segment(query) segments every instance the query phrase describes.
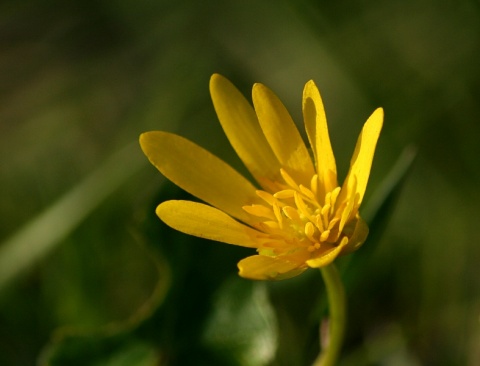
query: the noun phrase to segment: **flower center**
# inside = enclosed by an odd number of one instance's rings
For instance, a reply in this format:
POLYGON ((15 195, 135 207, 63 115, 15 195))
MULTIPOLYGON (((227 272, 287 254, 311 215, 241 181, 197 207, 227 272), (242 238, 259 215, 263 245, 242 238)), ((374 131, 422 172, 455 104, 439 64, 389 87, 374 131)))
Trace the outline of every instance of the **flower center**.
POLYGON ((288 254, 304 249, 313 254, 326 244, 335 245, 339 240, 343 228, 352 208, 345 210, 348 205, 344 203, 338 204, 337 199, 341 189, 339 186, 321 198, 318 193, 319 182, 318 176, 314 174, 308 188, 301 184, 297 184, 287 172, 281 169, 281 174, 285 183, 280 186, 280 190, 273 194, 260 190, 255 193, 266 203, 244 206, 243 210, 261 220, 254 226, 267 235, 260 239, 260 250, 273 251, 273 255, 288 254))

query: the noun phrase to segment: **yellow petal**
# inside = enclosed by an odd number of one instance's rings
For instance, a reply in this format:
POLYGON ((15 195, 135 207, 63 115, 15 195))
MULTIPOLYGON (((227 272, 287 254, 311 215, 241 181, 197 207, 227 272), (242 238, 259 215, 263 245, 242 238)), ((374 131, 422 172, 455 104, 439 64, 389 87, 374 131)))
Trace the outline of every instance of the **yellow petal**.
POLYGON ((238 155, 252 175, 264 188, 268 188, 268 184, 265 183, 265 179, 272 181, 277 181, 279 176, 280 164, 271 149, 263 133, 254 110, 252 106, 230 81, 218 74, 214 74, 210 80, 210 91, 215 110, 224 131, 232 146, 238 155))
POLYGON ((305 271, 308 268, 297 263, 290 262, 279 257, 274 257, 259 255, 255 255, 243 259, 238 263, 239 275, 242 277, 255 280, 281 280, 294 277, 305 271))
POLYGON ((350 238, 348 243, 342 251, 342 255, 350 253, 359 249, 362 244, 366 241, 369 231, 368 225, 366 223, 360 216, 357 216, 357 220, 354 229, 353 233, 351 234, 346 233, 350 238))
POLYGON ((225 243, 254 248, 257 247, 255 238, 261 233, 235 220, 223 212, 213 207, 200 203, 189 201, 167 201, 162 203, 157 207, 156 212, 159 218, 169 226, 184 233, 195 236, 225 243))
POLYGON ((253 101, 258 118, 262 129, 274 153, 279 161, 296 182, 309 186, 311 178, 314 174, 313 165, 307 149, 291 117, 283 104, 273 92, 262 84, 255 84, 253 88, 253 101))
POLYGON ((354 153, 350 163, 350 168, 337 201, 337 204, 340 204, 350 197, 352 197, 358 194, 357 207, 362 202, 368 181, 374 154, 379 135, 383 125, 383 120, 384 114, 382 108, 377 108, 366 122, 358 139, 354 153), (356 179, 356 187, 353 181, 356 179))
MULTIPOLYGON (((349 219, 353 216, 352 215, 354 209, 356 200, 355 201, 355 196, 350 196, 352 197, 347 197, 347 201, 346 206, 342 212, 340 222, 338 227, 339 233, 342 232, 349 219)), ((353 181, 351 186, 353 191, 357 190, 356 189, 356 178, 354 175, 352 178, 353 181)))
POLYGON ((319 192, 319 197, 324 197, 326 193, 330 192, 338 186, 337 179, 337 175, 335 159, 331 145, 323 102, 317 87, 313 81, 309 81, 305 86, 303 94, 303 113, 306 130, 308 138, 313 150, 320 186, 323 190, 319 192))
POLYGON ((329 249, 322 253, 319 257, 305 261, 307 265, 312 268, 318 268, 323 267, 333 262, 347 244, 349 239, 345 236, 338 245, 333 247, 334 248, 329 249))
POLYGON ((165 132, 154 131, 145 133, 140 136, 140 144, 145 154, 154 166, 167 178, 186 191, 208 203, 245 222, 250 222, 251 218, 242 208, 242 206, 263 202, 255 193, 256 188, 245 178, 227 164, 217 157, 190 141, 177 135, 165 132))

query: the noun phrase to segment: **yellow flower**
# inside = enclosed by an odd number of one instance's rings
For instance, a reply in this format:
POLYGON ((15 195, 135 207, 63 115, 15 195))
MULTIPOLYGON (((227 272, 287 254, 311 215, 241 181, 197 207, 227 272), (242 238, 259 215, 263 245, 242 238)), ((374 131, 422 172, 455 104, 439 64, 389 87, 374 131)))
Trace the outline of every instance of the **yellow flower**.
POLYGON ((342 186, 338 186, 335 160, 330 142, 323 104, 318 89, 312 80, 306 83, 303 94, 303 113, 305 126, 313 157, 313 162, 308 150, 286 108, 274 93, 262 84, 254 84, 252 93, 254 109, 229 80, 215 73, 210 80, 210 92, 217 115, 228 139, 258 185, 256 186, 223 161, 192 142, 175 134, 157 131, 147 132, 139 136, 142 149, 151 162, 161 173, 178 186, 207 203, 175 200, 163 202, 156 209, 157 215, 169 226, 187 234, 222 242, 256 249, 259 254, 245 258, 238 263, 240 276, 252 279, 284 279, 298 275, 310 267, 317 268, 330 264, 337 256, 356 250, 365 240, 369 229, 358 213, 365 192, 376 145, 383 122, 383 110, 378 107, 368 119, 358 139, 347 176, 342 186))

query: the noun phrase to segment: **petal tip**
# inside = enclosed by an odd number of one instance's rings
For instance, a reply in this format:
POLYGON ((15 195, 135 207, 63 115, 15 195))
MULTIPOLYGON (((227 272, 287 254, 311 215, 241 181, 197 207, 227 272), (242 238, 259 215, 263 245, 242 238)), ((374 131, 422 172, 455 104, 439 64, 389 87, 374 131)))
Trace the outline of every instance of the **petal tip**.
POLYGON ((147 155, 148 149, 149 137, 150 137, 152 133, 150 132, 144 132, 140 134, 139 139, 139 144, 141 148, 145 155, 147 155))
POLYGON ((155 211, 156 215, 161 219, 162 214, 164 213, 166 208, 165 206, 168 206, 168 202, 170 202, 171 201, 166 201, 161 203, 156 207, 155 211))
POLYGON ((384 108, 380 107, 374 110, 374 111, 369 117, 365 123, 366 128, 372 130, 370 131, 375 131, 378 135, 383 126, 384 116, 384 108))
POLYGON ((384 111, 383 107, 379 107, 373 112, 380 115, 381 115, 382 119, 384 116, 384 111))
POLYGON ((270 89, 263 84, 258 82, 253 84, 252 91, 253 94, 260 93, 268 92, 270 89))
POLYGON ((307 81, 307 83, 305 85, 305 89, 310 88, 317 88, 316 84, 312 78, 311 80, 307 81))
POLYGON ((211 86, 216 83, 219 82, 226 80, 228 80, 225 77, 218 73, 213 73, 210 78, 210 86, 211 86))
POLYGON ((146 136, 148 133, 149 132, 144 132, 139 135, 139 139, 140 141, 144 140, 146 136))
POLYGON ((377 117, 382 120, 383 123, 384 114, 384 110, 383 107, 378 107, 372 114, 372 118, 373 116, 377 117))

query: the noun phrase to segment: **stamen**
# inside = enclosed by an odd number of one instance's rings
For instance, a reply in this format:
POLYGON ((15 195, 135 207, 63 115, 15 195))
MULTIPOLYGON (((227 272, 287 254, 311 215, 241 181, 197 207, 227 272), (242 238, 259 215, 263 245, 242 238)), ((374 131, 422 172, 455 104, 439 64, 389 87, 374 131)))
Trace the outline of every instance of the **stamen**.
POLYGON ((295 199, 295 203, 297 207, 301 214, 303 214, 305 217, 310 219, 311 215, 308 209, 308 208, 301 197, 297 192, 295 192, 294 199, 295 199))
POLYGON ((349 240, 347 236, 344 236, 338 245, 339 246, 345 246, 348 242, 349 240))
POLYGON ((280 209, 277 203, 273 203, 275 204, 271 207, 273 207, 273 211, 276 218, 278 222, 280 228, 283 229, 283 217, 281 213, 280 209))
POLYGON ((273 196, 274 197, 278 199, 284 199, 293 198, 295 191, 292 189, 286 189, 288 190, 283 190, 275 193, 273 196))
MULTIPOLYGON (((284 180, 268 191, 257 190, 255 194, 265 202, 242 207, 247 213, 260 219, 251 224, 265 236, 258 237, 259 251, 263 248, 266 252, 277 255, 284 252, 292 253, 300 249, 311 253, 321 248, 324 243, 335 244, 342 239, 339 245, 347 243, 349 238, 342 236, 343 227, 356 212, 358 200, 358 194, 341 202, 336 202, 342 189, 338 186, 330 192, 325 193, 323 184, 317 174, 310 179, 310 184, 306 186, 296 183, 286 170, 280 168, 280 173, 284 180)), ((351 188, 355 193, 356 183, 355 177, 351 188)))
POLYGON ((318 195, 318 185, 319 181, 318 176, 316 173, 312 178, 310 182, 310 188, 315 197, 316 196, 318 195))
POLYGON ((322 207, 321 212, 321 213, 324 217, 325 216, 328 218, 330 208, 330 204, 326 204, 322 207))
POLYGON ((256 190, 256 195, 262 199, 267 203, 270 205, 274 205, 272 204, 276 201, 275 200, 274 196, 269 193, 265 191, 260 190, 256 190))
POLYGON ((310 241, 315 242, 315 240, 313 237, 313 236, 315 233, 315 228, 313 224, 310 221, 306 223, 305 226, 304 230, 305 234, 310 241))
POLYGON ((331 193, 331 206, 334 207, 336 203, 337 198, 341 190, 341 188, 340 187, 336 187, 331 193))
POLYGON ((303 223, 297 210, 290 206, 284 206, 282 209, 282 211, 285 215, 288 218, 293 221, 298 225, 302 225, 303 223))
POLYGON ((324 227, 322 219, 322 216, 319 214, 317 214, 312 221, 314 222, 317 227, 321 232, 325 230, 324 227))
POLYGON ((314 203, 318 204, 317 201, 316 197, 314 195, 311 190, 302 185, 300 185, 299 188, 300 188, 300 192, 305 195, 308 199, 312 201, 312 203, 314 203))
POLYGON ((244 206, 241 208, 251 215, 263 218, 267 218, 273 220, 275 219, 275 216, 271 208, 268 208, 262 205, 254 204, 249 206, 244 206))
POLYGON ((342 231, 344 226, 351 214, 353 209, 355 199, 353 198, 355 197, 351 197, 347 205, 343 211, 341 217, 340 225, 339 226, 339 230, 342 231))
POLYGON ((316 242, 315 244, 311 245, 308 246, 307 250, 310 252, 312 252, 316 250, 320 249, 321 245, 320 243, 316 242))
POLYGON ((331 192, 328 192, 325 197, 325 205, 327 205, 331 206, 331 192))
POLYGON ((278 222, 274 221, 265 221, 256 224, 262 231, 270 233, 276 232, 280 230, 280 226, 279 226, 278 222))
POLYGON ((320 236, 320 241, 323 242, 327 240, 330 234, 330 230, 326 230, 322 232, 320 236))
MULTIPOLYGON (((339 231, 342 231, 345 224, 350 216, 351 212, 352 212, 355 201, 355 198, 356 194, 351 196, 347 203, 346 201, 346 206, 344 210, 341 215, 341 219, 339 227, 339 231)), ((356 192, 357 182, 357 180, 355 175, 353 175, 353 177, 352 192, 356 192)))
POLYGON ((333 230, 331 229, 341 220, 337 217, 336 217, 331 220, 330 221, 327 229, 329 230, 333 230))
POLYGON ((329 217, 330 205, 327 205, 326 203, 326 205, 322 207, 321 212, 322 218, 323 216, 323 221, 324 227, 328 227, 329 219, 329 217))
POLYGON ((283 168, 279 170, 285 182, 292 188, 296 190, 299 190, 299 188, 297 184, 296 183, 286 171, 283 168))

